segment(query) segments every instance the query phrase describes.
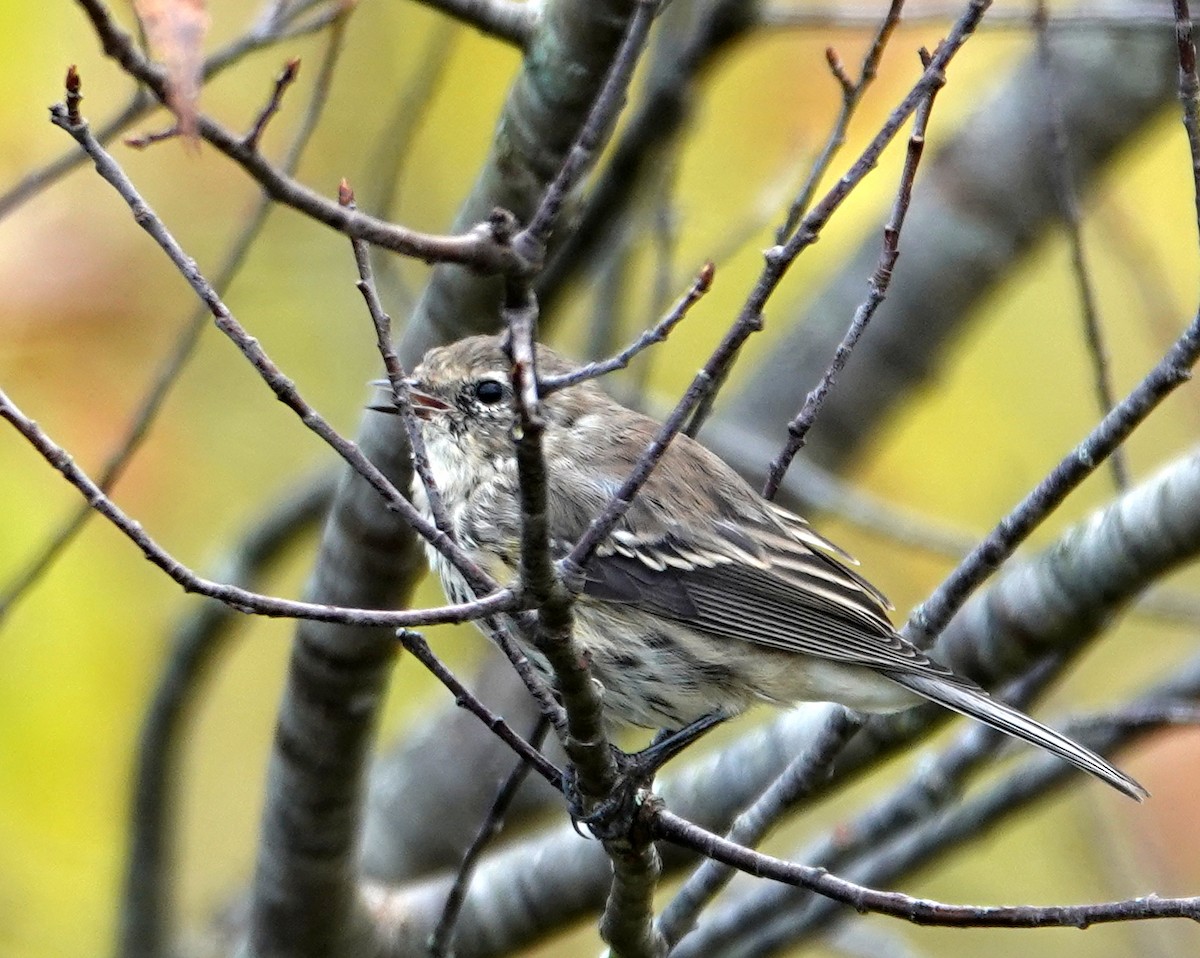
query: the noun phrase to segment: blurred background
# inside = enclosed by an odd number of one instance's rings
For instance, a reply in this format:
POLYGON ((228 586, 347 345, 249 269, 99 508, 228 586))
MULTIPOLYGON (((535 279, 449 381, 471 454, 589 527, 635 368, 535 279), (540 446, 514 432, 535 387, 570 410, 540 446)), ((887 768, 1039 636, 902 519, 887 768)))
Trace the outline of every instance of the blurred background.
MULTIPOLYGON (((95 955, 113 939, 137 731, 174 626, 195 604, 104 521, 97 520, 0 619, 0 958, 95 955)), ((195 306, 192 292, 90 167, 81 166, 0 219, 0 387, 92 473, 104 463, 195 306)), ((1010 269, 928 388, 891 418, 848 474, 878 497, 974 535, 988 530, 1097 420, 1068 247, 1058 230, 1010 269)), ((670 403, 736 314, 787 204, 827 136, 840 100, 824 59, 827 45, 857 66, 868 32, 834 24, 768 32, 734 46, 703 83, 695 125, 673 163, 671 295, 679 293, 706 258, 717 256, 717 285, 647 365, 650 405, 670 403)), ((445 231, 476 172, 519 57, 513 50, 407 0, 365 0, 347 21, 344 52, 322 123, 298 169, 301 180, 329 196, 345 176, 364 194, 395 95, 436 57, 446 64, 396 185, 393 219, 424 231, 445 231)), ((114 496, 176 558, 208 575, 253 519, 308 476, 338 468, 336 457, 294 419, 222 335, 209 328, 114 496)), ((999 831, 904 889, 950 902, 1073 902, 1144 892, 1186 894, 1200 886, 1200 840, 1193 825, 1200 736, 1178 730, 1122 762, 1155 796, 1139 808, 1090 784, 999 831)), ((1166 104, 1084 195, 1084 235, 1119 395, 1136 383, 1195 312, 1198 291, 1196 207, 1178 105, 1166 104)), ((180 885, 186 925, 205 927, 251 876, 265 767, 292 626, 286 621, 243 620, 203 693, 181 768, 180 885)), ((346 240, 286 209, 276 210, 224 300, 310 402, 344 433, 353 436, 379 365, 346 240)), ((65 67, 77 63, 84 85, 83 113, 96 125, 126 104, 132 83, 104 58, 79 8, 69 4, 0 4, 0 191, 73 145, 47 121, 46 106, 61 98, 65 67)), ((113 152, 180 242, 211 277, 258 197, 254 183, 214 150, 167 141, 140 152, 114 143, 113 152)), ((1018 932, 921 929, 873 920, 918 954, 1102 956, 1196 953, 1200 932, 1182 923, 1018 932)), ((1195 626, 1128 615, 1038 712, 1048 715, 1112 700, 1154 679, 1195 648, 1195 626)), ((11 429, 0 429, 0 594, 78 504, 78 495, 11 429)), ((791 309, 871 233, 892 202, 904 148, 900 140, 789 274, 734 380, 770 352, 791 309)), ((326 41, 302 36, 249 56, 205 87, 200 107, 234 129, 246 129, 286 58, 302 58, 301 76, 265 136, 264 152, 278 157, 298 125, 326 41)), ((1033 48, 1029 30, 1006 24, 981 31, 954 62, 928 131, 932 153, 1033 48)), ((830 516, 817 525, 856 555, 903 615, 930 592, 952 564, 830 516)), ((918 46, 935 47, 947 25, 901 26, 828 180, 832 183, 919 75, 918 46)), ((1127 446, 1135 479, 1191 448, 1200 432, 1196 387, 1182 388, 1127 446)), ((654 319, 655 237, 632 240, 622 340, 654 319)), ((414 716, 447 700, 407 658, 400 662, 382 741, 395 740, 414 716)), ((581 356, 599 283, 572 287, 554 338, 581 356)), ((1036 537, 1043 543, 1113 495, 1111 475, 1100 471, 1036 537)), ((243 33, 252 17, 243 3, 211 0, 210 50, 243 33)), ((468 670, 483 641, 468 628, 429 633, 450 664, 468 670)), ((311 559, 310 535, 263 590, 298 597, 311 559)), ((421 263, 400 262, 386 287, 397 322, 427 272, 421 263)), ((842 815, 872 788, 870 781, 793 828, 776 848, 842 815)), ((598 947, 591 931, 540 952, 567 955, 598 947)), ((130 132, 158 131, 169 118, 154 110, 130 132)), ((1028 14, 1027 5, 997 2, 997 20, 1028 14)), ((838 3, 849 14, 881 12, 878 2, 838 3)), ((1180 588, 1200 588, 1194 570, 1178 578, 1180 588)), ((426 585, 419 600, 435 605, 441 593, 426 585)))

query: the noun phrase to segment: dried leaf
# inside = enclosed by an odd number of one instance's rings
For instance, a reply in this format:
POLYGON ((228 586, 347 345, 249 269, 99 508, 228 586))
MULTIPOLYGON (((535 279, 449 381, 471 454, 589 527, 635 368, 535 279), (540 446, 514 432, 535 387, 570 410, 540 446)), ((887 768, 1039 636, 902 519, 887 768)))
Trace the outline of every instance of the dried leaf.
POLYGON ((197 107, 203 63, 203 45, 209 23, 205 0, 134 0, 134 8, 155 54, 166 66, 168 77, 168 105, 177 117, 179 134, 194 140, 196 135, 197 107))

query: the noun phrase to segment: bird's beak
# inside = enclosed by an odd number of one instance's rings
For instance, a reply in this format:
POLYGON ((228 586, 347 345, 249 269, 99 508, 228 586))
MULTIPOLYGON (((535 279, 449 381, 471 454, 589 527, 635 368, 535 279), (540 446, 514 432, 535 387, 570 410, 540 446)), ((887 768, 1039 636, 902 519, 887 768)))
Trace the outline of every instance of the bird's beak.
MULTIPOLYGON (((415 415, 422 420, 429 420, 436 414, 444 412, 452 408, 449 404, 435 396, 421 390, 417 380, 409 379, 404 381, 408 389, 408 395, 415 415)), ((391 414, 399 414, 399 408, 393 404, 386 405, 370 405, 366 408, 374 411, 391 414)), ((387 379, 372 381, 371 385, 390 390, 392 385, 387 379)))

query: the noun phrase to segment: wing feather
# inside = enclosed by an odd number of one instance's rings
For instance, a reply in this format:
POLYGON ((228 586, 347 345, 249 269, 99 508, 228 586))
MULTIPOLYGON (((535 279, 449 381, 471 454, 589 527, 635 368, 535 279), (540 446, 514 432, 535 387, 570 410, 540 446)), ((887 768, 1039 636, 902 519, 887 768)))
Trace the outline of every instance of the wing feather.
MULTIPOLYGON (((655 615, 683 622, 702 634, 874 669, 936 678, 974 689, 973 685, 927 657, 897 634, 886 615, 886 599, 832 556, 816 552, 778 528, 768 528, 764 534, 754 535, 742 527, 732 536, 716 535, 701 548, 683 549, 676 534, 638 535, 636 546, 627 532, 619 543, 601 549, 586 570, 584 593, 596 599, 631 605, 655 615)), ((711 527, 724 534, 724 523, 711 527)))

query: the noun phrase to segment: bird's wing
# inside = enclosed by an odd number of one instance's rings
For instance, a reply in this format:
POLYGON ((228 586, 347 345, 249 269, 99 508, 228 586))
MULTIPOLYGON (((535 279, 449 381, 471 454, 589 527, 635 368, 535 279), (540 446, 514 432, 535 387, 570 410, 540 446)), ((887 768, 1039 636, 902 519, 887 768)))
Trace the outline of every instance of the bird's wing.
MULTIPOLYGON (((702 633, 885 671, 930 676, 969 686, 897 635, 886 614, 891 603, 873 586, 845 564, 855 560, 813 531, 805 520, 761 498, 729 466, 692 439, 677 437, 618 525, 585 568, 584 594, 596 599, 636 606, 650 613, 683 622, 702 633)), ((627 421, 624 429, 590 435, 587 452, 567 442, 547 456, 553 493, 549 498, 550 526, 564 542, 573 541, 618 488, 625 468, 631 467, 656 431, 653 421, 641 417, 627 421), (620 465, 615 474, 598 478, 596 471, 571 467, 580 460, 620 465)))
POLYGON ((584 594, 600 600, 633 605, 653 614, 683 622, 702 633, 879 670, 932 677, 974 688, 972 684, 930 659, 897 634, 886 615, 888 601, 863 578, 817 546, 825 542, 814 533, 802 540, 789 526, 769 520, 757 525, 722 522, 707 524, 708 534, 700 543, 684 539, 681 527, 659 527, 652 532, 617 530, 586 568, 584 594))

